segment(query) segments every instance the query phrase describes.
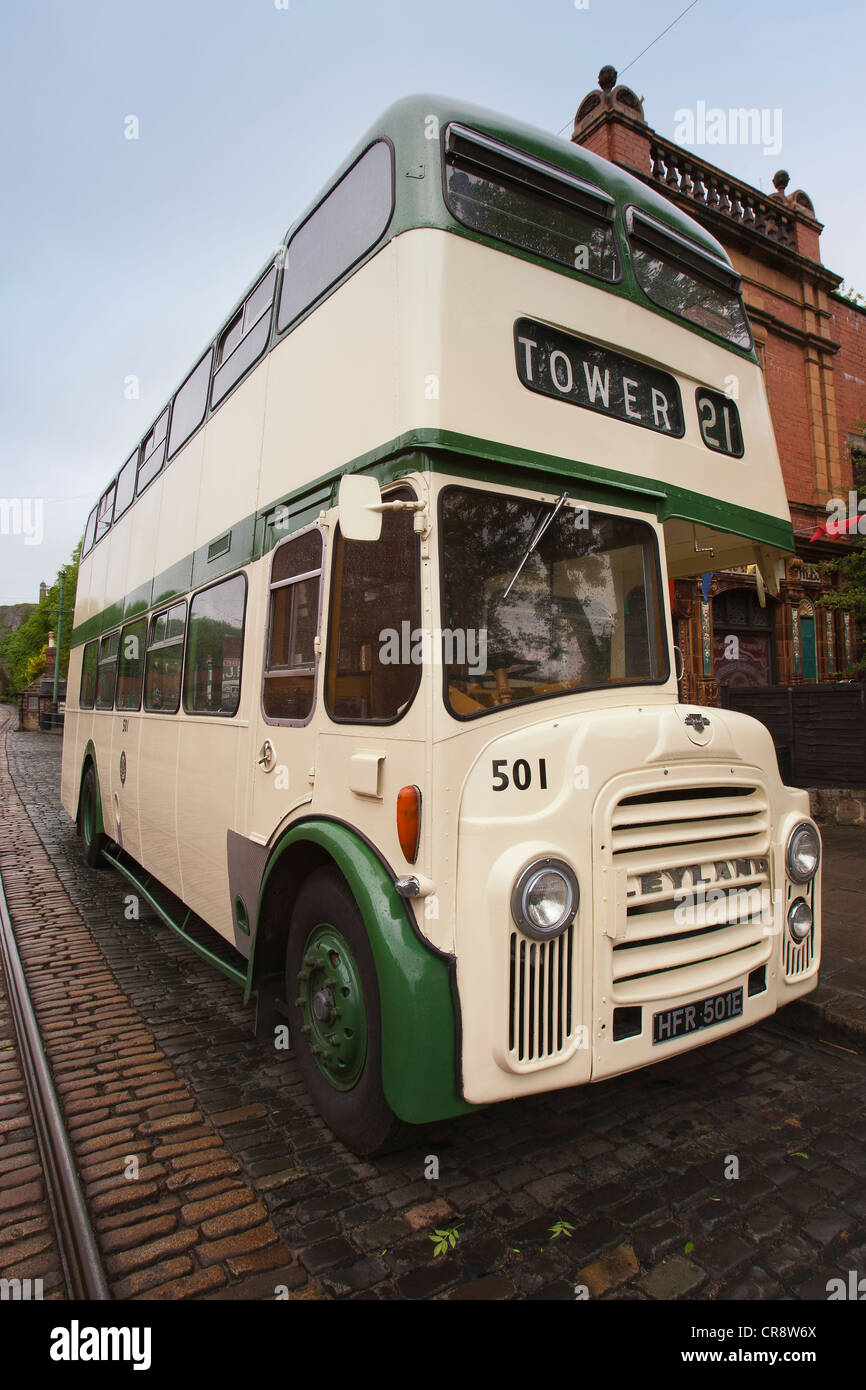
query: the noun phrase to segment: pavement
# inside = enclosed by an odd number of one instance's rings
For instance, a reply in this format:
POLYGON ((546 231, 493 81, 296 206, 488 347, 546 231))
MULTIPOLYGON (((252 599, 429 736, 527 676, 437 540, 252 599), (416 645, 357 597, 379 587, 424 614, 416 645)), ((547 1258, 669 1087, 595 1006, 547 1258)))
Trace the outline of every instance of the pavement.
POLYGON ((778 1017, 784 1024, 831 1044, 866 1052, 866 912, 863 905, 866 888, 866 827, 822 826, 823 852, 822 898, 823 906, 823 944, 818 988, 786 1008, 778 1017))

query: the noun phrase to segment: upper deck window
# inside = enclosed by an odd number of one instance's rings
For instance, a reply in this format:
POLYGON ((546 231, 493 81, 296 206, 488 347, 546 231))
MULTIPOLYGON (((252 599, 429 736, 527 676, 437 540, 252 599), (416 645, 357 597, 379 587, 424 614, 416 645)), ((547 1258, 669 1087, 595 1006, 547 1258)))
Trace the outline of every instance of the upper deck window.
POLYGON ((95 540, 98 541, 110 528, 113 520, 116 489, 116 481, 111 484, 102 497, 98 505, 96 523, 95 540))
POLYGON ((94 543, 95 530, 97 514, 97 508, 94 507, 88 517, 82 543, 81 556, 87 555, 94 543))
POLYGON ((615 199, 580 178, 482 134, 453 123, 445 131, 445 201, 452 214, 467 227, 554 262, 610 282, 617 280, 620 272, 614 224, 615 199))
POLYGON ((140 494, 144 489, 160 471, 164 463, 169 412, 168 406, 159 418, 142 446, 138 472, 137 492, 140 494))
POLYGON ((206 410, 212 358, 213 354, 211 349, 204 357, 177 392, 172 415, 168 451, 170 457, 189 439, 203 419, 206 410))
POLYGON ((657 305, 742 348, 749 349, 753 343, 742 300, 740 277, 729 265, 659 222, 634 208, 629 208, 625 214, 636 277, 647 296, 657 305))
POLYGON ((367 252, 382 236, 391 218, 394 198, 391 146, 380 140, 371 146, 343 177, 292 237, 288 246, 278 317, 278 329, 283 330, 367 252))
POLYGON ((138 452, 137 449, 118 474, 114 516, 116 521, 124 513, 133 500, 135 492, 138 452))
POLYGON ((220 337, 217 353, 217 368, 213 380, 212 403, 216 404, 258 358, 266 347, 270 331, 270 313, 273 301, 276 279, 276 268, 272 266, 252 291, 220 337))

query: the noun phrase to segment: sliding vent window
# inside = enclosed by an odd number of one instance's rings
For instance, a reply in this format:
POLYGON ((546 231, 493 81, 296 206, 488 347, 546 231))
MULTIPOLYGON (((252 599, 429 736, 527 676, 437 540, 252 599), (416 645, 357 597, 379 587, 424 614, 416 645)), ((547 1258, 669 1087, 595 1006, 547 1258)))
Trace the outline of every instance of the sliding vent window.
POLYGON ((138 471, 137 491, 139 495, 159 473, 165 460, 169 411, 167 407, 143 443, 138 471))
POLYGON ((246 592, 246 577, 241 573, 196 594, 191 601, 184 686, 184 708, 188 713, 230 716, 235 715, 239 703, 246 592))
POLYGON ((213 381, 212 404, 218 403, 265 350, 270 332, 271 313, 276 279, 276 269, 272 266, 247 298, 221 336, 217 352, 217 367, 213 381))
POLYGON ((452 123, 445 133, 445 200, 454 217, 467 227, 551 261, 607 281, 618 280, 620 272, 614 223, 615 202, 608 194, 581 179, 496 140, 452 123))
POLYGON ((116 704, 117 710, 139 710, 141 706, 147 622, 146 618, 141 618, 125 626, 122 631, 119 650, 116 704))
POLYGON ((732 267, 655 220, 631 207, 626 217, 636 278, 649 299, 659 306, 741 348, 748 349, 752 346, 752 338, 741 295, 741 280, 732 267))
POLYGON ((278 318, 278 329, 283 330, 352 266, 379 240, 390 222, 394 200, 391 146, 379 140, 352 167, 292 237, 288 245, 278 318))
POLYGON ((96 709, 112 709, 114 705, 115 689, 117 674, 117 662, 120 632, 115 632, 101 638, 100 645, 98 671, 96 687, 96 709))
POLYGON ((95 639, 85 645, 83 654, 79 698, 79 709, 93 709, 97 677, 98 653, 99 642, 95 639))
POLYGON ((98 505, 95 538, 97 542, 111 527, 114 515, 116 488, 116 480, 105 492, 98 505))
MULTIPOLYGON (((421 639, 418 543, 412 511, 384 511, 380 539, 376 542, 348 541, 338 532, 333 578, 328 649, 327 702, 329 713, 337 721, 390 723, 400 718, 409 706, 420 682, 424 652, 421 639)), ((388 494, 385 500, 416 500, 409 490, 388 494)), ((475 543, 469 536, 466 545, 475 543)))
POLYGON ((94 508, 91 512, 88 517, 82 542, 81 556, 83 556, 89 553, 94 543, 95 530, 97 514, 97 508, 94 508))
POLYGON ((179 706, 183 658, 186 604, 182 602, 154 616, 151 620, 150 636, 146 658, 144 703, 146 711, 175 713, 179 706))
POLYGON ((279 722, 304 723, 311 717, 315 699, 316 655, 315 640, 318 632, 323 545, 320 531, 315 527, 280 545, 274 553, 271 576, 267 656, 264 678, 263 702, 266 719, 279 722))

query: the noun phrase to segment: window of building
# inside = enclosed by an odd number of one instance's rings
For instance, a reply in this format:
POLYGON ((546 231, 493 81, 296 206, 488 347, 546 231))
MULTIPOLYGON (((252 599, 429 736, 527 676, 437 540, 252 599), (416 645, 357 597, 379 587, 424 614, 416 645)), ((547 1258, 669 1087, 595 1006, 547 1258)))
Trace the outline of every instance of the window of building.
POLYGON ((264 714, 269 720, 302 723, 310 718, 314 706, 317 661, 314 643, 319 628, 320 598, 323 545, 321 531, 314 527, 282 543, 274 552, 271 574, 268 631, 263 693, 264 714))
POLYGON ((183 657, 186 610, 186 602, 184 601, 152 616, 145 668, 144 706, 147 711, 175 713, 179 709, 183 657))
POLYGON ((120 632, 115 632, 101 637, 99 653, 95 703, 97 709, 113 709, 117 672, 117 661, 120 632))
POLYGON ((276 269, 272 266, 248 297, 220 337, 217 352, 217 366, 213 380, 212 404, 216 404, 258 358, 266 347, 270 331, 270 314, 276 282, 276 269))
POLYGON ((93 709, 96 687, 99 642, 94 640, 87 643, 84 648, 82 664, 79 698, 79 708, 84 709, 93 709))
POLYGON ((393 163, 390 145, 379 140, 367 150, 294 234, 288 244, 278 317, 278 329, 284 329, 365 254, 380 238, 390 222, 393 208, 393 163))
MULTIPOLYGON (((414 641, 404 642, 404 633, 416 634, 420 624, 420 594, 418 570, 418 543, 412 511, 383 512, 381 537, 376 543, 347 541, 338 530, 333 574, 326 685, 328 711, 336 721, 391 723, 407 711, 420 683, 422 667, 414 654, 414 641)), ((415 500, 407 488, 388 494, 387 500, 415 500)))
POLYGON ((138 453, 137 449, 123 467, 117 479, 114 514, 115 520, 119 518, 126 510, 134 499, 135 493, 138 453))
POLYGON ((213 354, 211 349, 196 367, 176 394, 172 412, 168 451, 169 458, 173 456, 198 428, 205 415, 213 354))
POLYGON ((616 205, 612 197, 580 178, 478 132, 453 123, 448 126, 445 137, 445 201, 455 218, 467 227, 555 262, 607 281, 615 281, 620 275, 614 220, 616 205))
POLYGON ((117 710, 139 710, 141 705, 147 623, 147 618, 140 618, 126 625, 122 630, 119 649, 116 700, 117 710))
POLYGON ((83 538, 81 552, 82 556, 86 555, 91 549, 94 543, 95 530, 97 513, 97 509, 95 506, 88 517, 83 538))
POLYGON ((157 475, 163 467, 166 451, 166 439, 169 415, 169 410, 167 406, 142 445, 141 454, 138 470, 137 492, 140 494, 157 475))
POLYGON ((235 714, 239 703, 246 592, 246 575, 238 574, 198 593, 191 599, 184 684, 184 709, 189 713, 231 716, 235 714))

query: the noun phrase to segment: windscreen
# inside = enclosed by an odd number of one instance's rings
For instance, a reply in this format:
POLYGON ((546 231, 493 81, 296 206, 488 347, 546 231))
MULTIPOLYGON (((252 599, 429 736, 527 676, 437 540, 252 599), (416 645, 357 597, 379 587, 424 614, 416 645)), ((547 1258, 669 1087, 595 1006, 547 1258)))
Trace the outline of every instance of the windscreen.
POLYGON ((459 717, 473 717, 506 705, 587 689, 664 681, 669 675, 655 532, 649 524, 560 502, 558 511, 552 503, 453 486, 443 493, 441 506, 442 635, 446 704, 459 717))

